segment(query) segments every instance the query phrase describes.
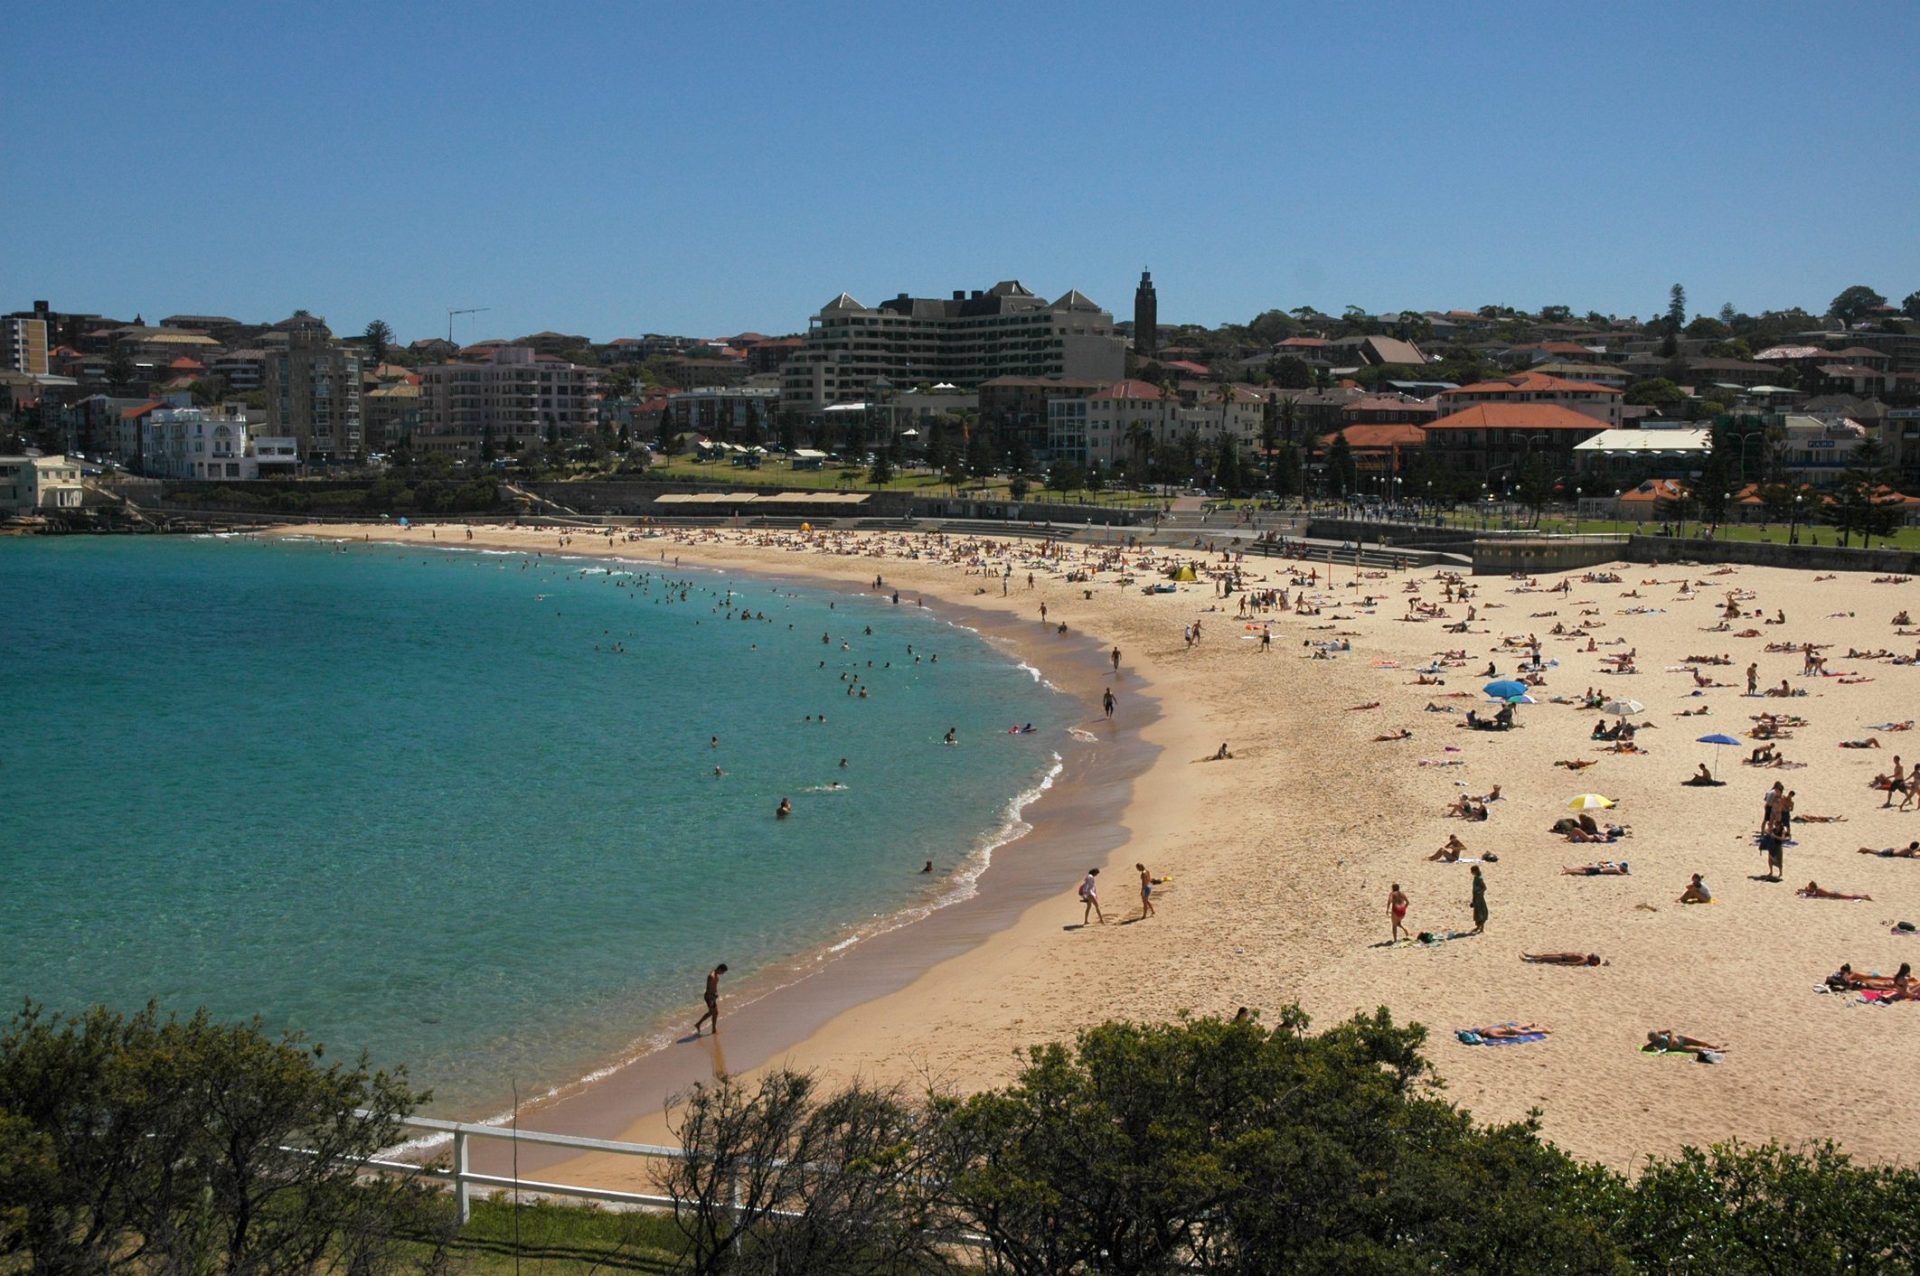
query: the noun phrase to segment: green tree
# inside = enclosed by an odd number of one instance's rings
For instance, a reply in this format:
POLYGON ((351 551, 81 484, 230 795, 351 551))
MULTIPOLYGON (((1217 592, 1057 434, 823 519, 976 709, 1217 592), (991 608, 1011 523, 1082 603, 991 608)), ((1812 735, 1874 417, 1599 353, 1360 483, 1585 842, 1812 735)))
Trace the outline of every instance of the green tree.
POLYGON ((363 338, 373 364, 377 365, 385 362, 393 340, 393 331, 385 321, 376 318, 368 323, 364 331, 363 338))
POLYGON ((1920 320, 1920 289, 1905 296, 1902 303, 1902 312, 1906 318, 1913 320, 1920 320))
POLYGON ((1234 497, 1244 496, 1248 488, 1237 446, 1231 436, 1222 439, 1217 451, 1214 483, 1228 495, 1234 497))
POLYGON ((109 359, 106 366, 106 375, 109 385, 115 389, 124 391, 131 388, 136 372, 136 366, 130 355, 123 349, 115 351, 109 359))
POLYGON ((1705 1150, 1689 1147, 1671 1161, 1650 1161, 1631 1192, 1608 1194, 1621 1211, 1609 1228, 1638 1270, 1678 1276, 1756 1276, 1763 1273, 1834 1274, 1920 1270, 1920 1177, 1910 1168, 1858 1166, 1827 1142, 1801 1150, 1733 1143, 1705 1150))
POLYGON ((1333 495, 1346 496, 1353 492, 1357 483, 1357 466, 1344 430, 1335 435, 1329 447, 1326 462, 1326 476, 1333 495))
POLYGON ((1670 287, 1669 301, 1666 313, 1666 328, 1669 334, 1678 334, 1686 324, 1687 306, 1686 292, 1682 284, 1676 283, 1670 287))
POLYGON ((1648 378, 1630 385, 1623 396, 1623 403, 1638 405, 1648 405, 1666 409, 1676 408, 1687 401, 1687 395, 1675 382, 1667 378, 1648 378))
POLYGON ((359 1162, 399 1140, 399 1120, 428 1096, 411 1093, 402 1074, 374 1073, 360 1063, 325 1065, 321 1050, 294 1036, 271 1040, 257 1023, 223 1026, 202 1011, 189 1019, 162 1019, 153 1005, 128 1018, 99 1007, 79 1016, 50 1015, 30 1002, 0 1035, 0 1124, 12 1137, 0 1137, 0 1177, 10 1188, 0 1199, 0 1241, 27 1256, 36 1272, 138 1271, 260 1273, 371 1270, 397 1230, 417 1223, 421 1189, 406 1180, 360 1178, 359 1162))
POLYGON ((1886 303, 1886 298, 1868 286, 1856 284, 1845 289, 1834 298, 1828 308, 1828 313, 1841 320, 1850 328, 1864 321, 1870 312, 1886 303))
POLYGON ((1079 465, 1069 460, 1057 460, 1049 467, 1046 477, 1046 487, 1064 496, 1066 492, 1081 488, 1084 483, 1084 473, 1079 465))
POLYGON ((921 1110, 894 1093, 857 1085, 824 1097, 811 1076, 779 1068, 752 1085, 728 1076, 697 1085, 673 1101, 668 1119, 687 1156, 670 1164, 663 1186, 674 1203, 673 1221, 688 1242, 684 1269, 700 1276, 827 1272, 866 1276, 939 1270, 935 1257, 937 1188, 927 1167, 921 1110))
POLYGON ((1265 375, 1271 384, 1282 389, 1307 389, 1313 384, 1313 371, 1305 361, 1295 356, 1277 356, 1268 360, 1264 366, 1265 375))
POLYGON ((883 446, 875 454, 875 458, 868 476, 868 481, 877 488, 883 488, 893 480, 895 473, 891 457, 891 449, 883 446))
POLYGON ((1484 1130, 1426 1093, 1421 1029, 1395 1025, 1384 1011, 1309 1035, 1305 1016, 1289 1007, 1277 1027, 1205 1020, 1162 1026, 1108 1024, 1082 1033, 1073 1045, 1034 1047, 1017 1081, 1004 1089, 936 1103, 933 1131, 942 1144, 935 1159, 964 1224, 987 1238, 994 1269, 1013 1273, 1194 1271, 1246 1273, 1435 1271, 1612 1273, 1620 1269, 1611 1240, 1573 1206, 1583 1194, 1598 1195, 1613 1181, 1603 1172, 1585 1172, 1539 1140, 1531 1124, 1484 1130))

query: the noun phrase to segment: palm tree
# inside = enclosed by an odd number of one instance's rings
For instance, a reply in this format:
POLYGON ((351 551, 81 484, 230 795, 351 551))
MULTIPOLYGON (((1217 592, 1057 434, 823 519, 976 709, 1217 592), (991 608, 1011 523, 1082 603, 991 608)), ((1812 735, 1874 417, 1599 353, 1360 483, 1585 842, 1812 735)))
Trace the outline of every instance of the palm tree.
POLYGON ((1220 429, 1220 438, 1224 441, 1231 439, 1230 413, 1237 400, 1236 387, 1230 382, 1222 382, 1215 388, 1214 397, 1220 411, 1221 420, 1220 429))
POLYGON ((1128 426, 1125 433, 1125 439, 1131 453, 1141 464, 1145 463, 1150 451, 1152 440, 1152 429, 1144 419, 1136 418, 1128 426))

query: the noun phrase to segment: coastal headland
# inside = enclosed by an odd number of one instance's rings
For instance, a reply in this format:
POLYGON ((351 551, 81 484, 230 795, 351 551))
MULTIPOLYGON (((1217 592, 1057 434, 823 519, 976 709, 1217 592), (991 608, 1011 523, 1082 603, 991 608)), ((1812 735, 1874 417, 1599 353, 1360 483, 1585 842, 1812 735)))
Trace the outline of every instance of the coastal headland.
MULTIPOLYGON (((1158 1020, 1300 1004, 1321 1025, 1380 1005, 1423 1025, 1448 1097, 1490 1120, 1540 1111, 1545 1134, 1570 1152, 1623 1168, 1691 1142, 1831 1139, 1866 1160, 1910 1161, 1920 1118, 1899 1098, 1915 1006, 1823 990, 1839 964, 1887 974, 1920 951, 1920 861, 1859 854, 1920 838, 1920 815, 1871 785, 1917 737, 1904 728, 1920 689, 1920 634, 1894 619, 1920 599, 1913 582, 1755 567, 1619 566, 1533 578, 1469 577, 1464 599, 1435 573, 1226 559, 1216 552, 909 533, 661 528, 643 539, 500 526, 432 543, 428 527, 287 527, 278 534, 659 560, 852 589, 884 585, 975 625, 1085 703, 1086 759, 1026 812, 1033 831, 998 855, 975 900, 878 937, 754 1005, 727 1008, 722 1034, 673 1045, 522 1116, 525 1126, 663 1143, 665 1096, 721 1068, 746 1074, 773 1061, 844 1078, 975 1088, 1011 1077, 1026 1047, 1107 1019, 1158 1020), (1511 731, 1471 730, 1465 715, 1491 711, 1483 684, 1517 675, 1535 637, 1543 664, 1511 731), (1756 843, 1764 792, 1777 781, 1795 794, 1795 820, 1779 882, 1756 843), (1593 846, 1551 831, 1588 792, 1615 804, 1592 815, 1627 827, 1622 840, 1593 846), (1643 1053, 1647 1032, 1668 1029, 1728 1046, 1718 1065, 1643 1053), (1512 1021, 1542 1025, 1547 1039, 1498 1049, 1458 1041, 1457 1030, 1512 1021), (1428 858, 1455 834, 1486 877, 1490 920, 1472 935, 1470 864, 1428 858), (1598 702, 1633 701, 1634 741, 1597 740, 1598 702), (1389 945, 1388 891, 1396 882, 1409 898, 1408 928, 1445 941, 1389 945), (1073 886, 1097 862, 1108 924, 1083 926, 1073 886), (1760 714, 1790 715, 1772 741, 1786 766, 1748 766, 1760 714), (1161 878, 1154 917, 1138 922, 1137 862, 1161 878), (1521 961, 1536 952, 1593 952, 1606 964, 1578 968, 1521 961), (1499 786, 1484 820, 1459 820, 1447 808, 1499 786), (1712 887, 1711 905, 1677 902, 1695 872, 1712 887), (1241 610, 1249 595, 1285 589, 1289 606, 1241 610), (1795 890, 1809 882, 1871 900, 1808 899, 1795 890), (1626 875, 1566 873, 1603 861, 1628 862, 1626 875), (1111 728, 1098 698, 1109 684, 1117 697, 1111 728), (1686 785, 1704 762, 1719 785, 1686 785)), ((550 1175, 618 1185, 633 1171, 617 1158, 580 1157, 550 1175)))

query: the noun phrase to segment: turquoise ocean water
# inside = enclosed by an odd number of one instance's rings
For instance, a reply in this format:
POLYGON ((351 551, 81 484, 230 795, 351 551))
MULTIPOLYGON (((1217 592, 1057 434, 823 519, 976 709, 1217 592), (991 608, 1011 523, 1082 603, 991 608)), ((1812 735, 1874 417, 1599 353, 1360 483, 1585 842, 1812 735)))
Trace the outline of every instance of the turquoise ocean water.
POLYGON ((911 606, 672 568, 428 549, 146 537, 0 540, 0 997, 72 1009, 100 1001, 131 1010, 148 1000, 300 1029, 338 1053, 365 1049, 436 1090, 435 1112, 494 1112, 515 1082, 523 1095, 572 1080, 647 1038, 667 1009, 694 1002, 707 967, 771 971, 963 889, 966 871, 1008 829, 1014 803, 1050 775, 1068 707, 1026 670, 976 636, 911 606), (846 693, 853 676, 872 688, 866 700, 846 693), (772 818, 784 795, 795 816, 772 818))

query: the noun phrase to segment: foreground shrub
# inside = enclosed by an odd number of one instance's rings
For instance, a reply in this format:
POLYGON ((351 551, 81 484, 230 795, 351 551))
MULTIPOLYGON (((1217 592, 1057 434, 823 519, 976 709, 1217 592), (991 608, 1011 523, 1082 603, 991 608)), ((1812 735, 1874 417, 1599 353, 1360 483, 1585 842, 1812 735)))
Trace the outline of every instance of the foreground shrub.
POLYGON ((322 1065, 321 1051, 292 1036, 271 1040, 257 1024, 216 1025, 204 1011, 186 1020, 162 1019, 153 1007, 127 1018, 99 1008, 77 1017, 50 1016, 30 1002, 0 1039, 0 1252, 22 1252, 37 1272, 78 1273, 119 1269, 179 1272, 298 1273, 331 1268, 371 1272, 425 1189, 409 1181, 359 1178, 357 1163, 399 1140, 399 1119, 426 1096, 409 1092, 402 1077, 370 1072, 365 1063, 322 1065))

